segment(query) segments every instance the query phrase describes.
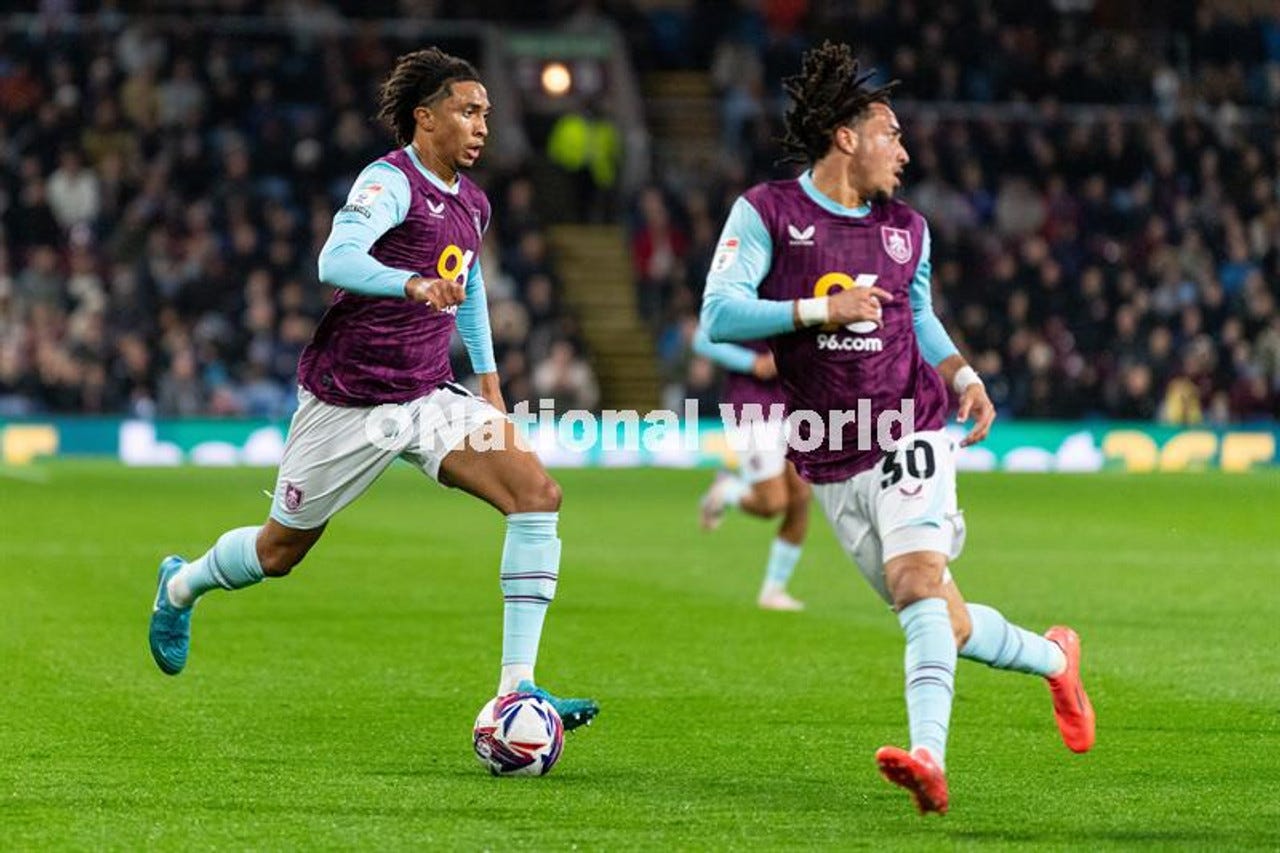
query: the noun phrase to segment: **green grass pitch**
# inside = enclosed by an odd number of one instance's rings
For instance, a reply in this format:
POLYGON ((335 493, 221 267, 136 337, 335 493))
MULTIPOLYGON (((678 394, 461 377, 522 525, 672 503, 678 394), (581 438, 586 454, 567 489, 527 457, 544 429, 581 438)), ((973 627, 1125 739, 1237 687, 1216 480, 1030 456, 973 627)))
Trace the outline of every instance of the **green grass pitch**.
POLYGON ((62 462, 0 475, 0 849, 485 849, 898 848, 975 847, 1225 849, 1280 846, 1280 547, 1280 475, 961 475, 970 541, 954 572, 967 595, 1038 631, 1059 620, 1077 626, 1084 639, 1086 680, 1099 716, 1098 747, 1086 757, 1066 752, 1053 725, 1047 689, 1037 679, 960 664, 950 746, 951 815, 923 820, 873 769, 877 746, 906 741, 899 627, 842 555, 819 513, 792 589, 810 604, 806 614, 761 613, 752 606, 773 527, 735 516, 711 536, 698 532, 694 507, 710 471, 562 471, 564 555, 559 595, 547 622, 538 674, 549 689, 598 697, 604 710, 594 726, 569 735, 561 764, 545 779, 492 779, 472 757, 469 726, 497 682, 501 517, 480 503, 397 468, 340 517, 295 576, 234 594, 214 592, 197 609, 191 663, 178 679, 160 675, 144 642, 157 561, 172 550, 194 558, 225 528, 261 522, 274 473, 266 470, 130 470, 110 464, 62 462))

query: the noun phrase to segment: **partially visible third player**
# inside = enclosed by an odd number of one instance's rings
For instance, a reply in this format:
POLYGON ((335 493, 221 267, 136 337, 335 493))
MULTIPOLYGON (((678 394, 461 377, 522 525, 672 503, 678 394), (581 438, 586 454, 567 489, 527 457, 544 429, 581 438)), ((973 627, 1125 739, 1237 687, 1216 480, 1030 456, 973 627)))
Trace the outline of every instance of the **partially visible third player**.
POLYGON ((808 525, 811 490, 786 457, 787 450, 784 419, 780 411, 785 400, 772 354, 764 341, 740 343, 713 343, 700 326, 694 337, 694 351, 725 369, 723 405, 729 407, 732 420, 726 420, 726 432, 739 460, 738 473, 720 471, 700 503, 701 526, 707 531, 717 528, 730 507, 762 519, 782 518, 777 536, 773 539, 757 604, 765 610, 800 611, 805 606, 788 592, 788 583, 800 559, 808 525))
POLYGON ((958 419, 976 421, 964 444, 984 439, 996 415, 981 380, 960 355, 931 309, 929 231, 923 216, 893 197, 909 159, 887 87, 873 87, 846 45, 826 44, 805 54, 801 73, 785 81, 793 104, 786 117, 786 154, 808 166, 800 178, 757 185, 739 197, 728 217, 705 290, 701 321, 712 341, 769 340, 790 413, 811 415, 828 428, 817 442, 812 422, 792 436, 790 458, 813 489, 843 547, 881 597, 893 607, 905 636, 905 692, 911 749, 885 745, 875 758, 884 777, 909 791, 921 813, 947 811, 949 799, 945 762, 957 656, 1047 678, 1060 735, 1071 750, 1084 753, 1094 744, 1094 713, 1079 678, 1080 642, 1074 630, 1058 625, 1041 636, 1010 623, 994 607, 965 603, 948 569, 963 547, 965 527, 956 497, 955 443, 943 429, 950 407, 948 386, 958 398, 958 419), (856 411, 855 420, 834 416, 856 411))

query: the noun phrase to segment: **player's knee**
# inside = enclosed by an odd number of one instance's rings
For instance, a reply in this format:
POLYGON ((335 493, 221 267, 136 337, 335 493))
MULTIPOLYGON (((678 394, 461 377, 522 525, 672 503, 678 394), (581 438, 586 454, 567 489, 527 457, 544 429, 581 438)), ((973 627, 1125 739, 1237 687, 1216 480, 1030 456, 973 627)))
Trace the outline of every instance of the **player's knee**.
POLYGON ((788 509, 789 497, 787 488, 779 481, 769 481, 756 485, 753 490, 753 503, 759 515, 770 517, 779 515, 788 509))
POLYGON ((923 599, 945 597, 943 578, 947 560, 942 555, 922 552, 895 559, 898 564, 892 567, 891 575, 893 579, 891 590, 895 607, 900 609, 923 599))
POLYGON ((555 512, 559 510, 562 502, 562 491, 557 482, 544 471, 540 471, 538 477, 529 485, 518 491, 515 496, 515 505, 514 512, 555 512))

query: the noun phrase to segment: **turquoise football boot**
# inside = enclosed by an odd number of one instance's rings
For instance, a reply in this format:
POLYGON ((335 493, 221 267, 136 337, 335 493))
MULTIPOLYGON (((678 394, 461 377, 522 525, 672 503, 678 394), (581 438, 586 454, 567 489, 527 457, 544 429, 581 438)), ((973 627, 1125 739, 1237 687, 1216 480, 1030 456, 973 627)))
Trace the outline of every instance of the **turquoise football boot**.
POLYGON ((599 712, 599 706, 593 699, 571 698, 561 699, 538 687, 530 680, 523 680, 517 685, 516 692, 532 694, 550 703, 560 716, 565 730, 569 731, 583 725, 589 725, 599 712))
POLYGON ((170 555, 162 561, 159 568, 157 592, 150 621, 149 636, 150 649, 155 662, 166 675, 178 675, 185 666, 188 654, 190 635, 190 623, 192 608, 178 608, 171 603, 166 590, 169 579, 187 562, 177 555, 170 555))

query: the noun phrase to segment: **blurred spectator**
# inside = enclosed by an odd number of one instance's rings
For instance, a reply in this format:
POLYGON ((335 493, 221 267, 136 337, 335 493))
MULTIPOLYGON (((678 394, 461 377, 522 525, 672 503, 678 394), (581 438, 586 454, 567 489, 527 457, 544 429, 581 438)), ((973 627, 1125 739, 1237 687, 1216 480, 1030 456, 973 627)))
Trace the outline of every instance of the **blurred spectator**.
MULTIPOLYGON (((1269 4, 1195 4, 1196 15, 1171 14, 1158 21, 1117 14, 1123 4, 996 4, 943 0, 937 3, 777 4, 755 19, 745 12, 719 31, 707 77, 717 93, 721 133, 717 172, 659 167, 653 183, 634 198, 633 255, 641 310, 653 325, 668 399, 705 394, 703 368, 693 362, 680 329, 695 316, 709 261, 705 221, 718 230, 735 195, 754 182, 782 177, 772 165, 786 98, 778 80, 798 67, 793 51, 839 33, 856 33, 858 54, 884 80, 899 78, 905 84, 895 100, 911 156, 902 196, 930 219, 935 307, 962 349, 983 375, 1002 414, 1035 418, 1110 417, 1178 423, 1222 423, 1280 416, 1280 146, 1276 83, 1280 81, 1280 49, 1268 54, 1257 46, 1280 31, 1280 18, 1269 4)), ((671 67, 699 68, 687 61, 659 56, 671 67)), ((697 13, 678 19, 692 30, 697 13)))
POLYGON ((632 241, 632 250, 637 283, 638 302, 642 318, 651 324, 656 324, 660 318, 664 304, 668 301, 677 282, 677 270, 688 248, 688 240, 685 234, 673 221, 664 195, 658 187, 648 187, 641 191, 638 203, 639 220, 632 241))
MULTIPOLYGON (((174 24, 121 16, 84 17, 79 27, 58 32, 55 50, 40 31, 5 31, 0 60, 0 415, 87 411, 135 415, 287 417, 294 407, 296 362, 331 294, 317 279, 315 259, 357 172, 393 145, 366 116, 372 93, 397 54, 421 46, 415 38, 385 38, 373 31, 344 30, 343 17, 377 12, 364 4, 299 2, 281 8, 304 27, 271 28, 244 39, 216 26, 198 38, 174 24)), ((556 394, 594 407, 600 398, 594 377, 582 359, 576 327, 559 302, 559 285, 530 178, 485 174, 482 163, 476 179, 493 187, 494 225, 482 260, 507 402, 531 399, 533 374, 543 360, 552 359, 541 375, 556 394)), ((600 185, 612 184, 607 157, 588 163, 600 185)), ((454 370, 465 382, 471 366, 459 344, 454 370)))
POLYGON ((539 364, 533 374, 533 389, 538 399, 554 399, 557 410, 561 412, 572 409, 592 410, 598 406, 600 397, 598 384, 591 367, 577 354, 573 344, 565 340, 558 340, 552 345, 549 357, 539 364))
MULTIPOLYGON (((626 216, 641 312, 657 340, 666 397, 714 397, 714 370, 690 357, 688 333, 718 232, 733 198, 754 182, 793 174, 775 166, 784 74, 795 72, 799 51, 823 38, 854 34, 860 54, 880 78, 905 81, 896 102, 912 157, 903 195, 931 219, 935 308, 980 372, 1002 414, 1024 417, 1106 416, 1197 423, 1275 418, 1280 409, 1280 17, 1267 3, 1177 4, 1144 18, 1126 3, 1028 4, 943 0, 933 3, 595 4, 577 17, 617 16, 641 69, 685 68, 703 72, 714 91, 719 146, 692 166, 661 160, 626 216)), ((342 21, 385 15, 386 5, 332 0, 268 5, 309 24, 296 32, 195 31, 117 14, 85 17, 79 29, 5 31, 0 56, 0 412, 287 413, 292 405, 295 362, 330 294, 316 278, 315 258, 356 172, 391 146, 367 118, 370 93, 396 53, 420 44, 342 21)), ((578 402, 595 397, 575 317, 565 311, 530 168, 513 175, 484 174, 477 178, 492 190, 493 223, 482 259, 507 403, 533 398, 536 384, 578 402)), ((573 6, 534 1, 509 9, 524 20, 545 22, 573 6)), ((468 14, 466 4, 434 3, 434 17, 468 14)), ((470 365, 459 347, 454 369, 466 380, 470 365)))

